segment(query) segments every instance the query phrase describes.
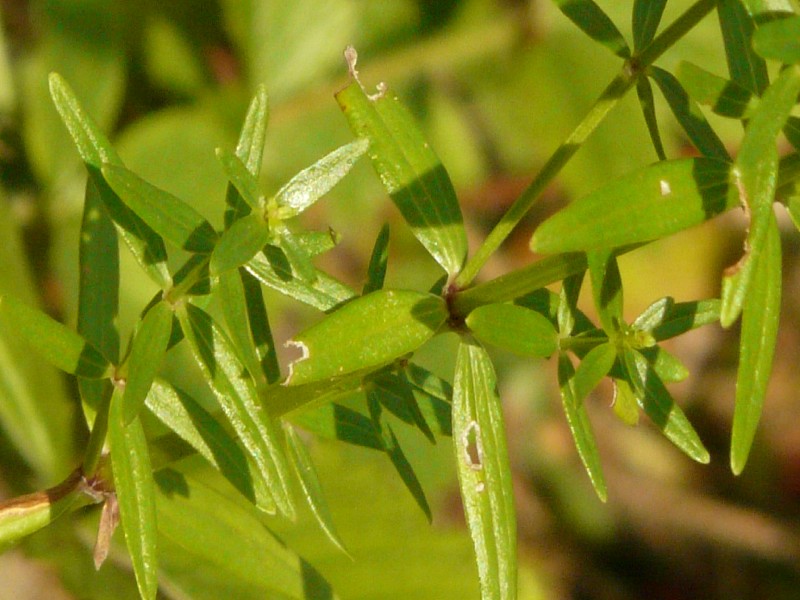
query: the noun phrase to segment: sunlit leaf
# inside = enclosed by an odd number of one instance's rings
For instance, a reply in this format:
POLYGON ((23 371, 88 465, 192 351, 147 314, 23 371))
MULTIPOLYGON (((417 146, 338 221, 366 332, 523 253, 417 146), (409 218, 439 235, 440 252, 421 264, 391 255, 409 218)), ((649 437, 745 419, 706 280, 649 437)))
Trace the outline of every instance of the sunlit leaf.
POLYGON ((683 381, 689 376, 689 372, 686 366, 675 356, 660 346, 647 347, 639 350, 647 359, 651 364, 656 373, 663 382, 670 383, 683 381))
POLYGON ((545 253, 557 253, 617 247, 664 237, 698 224, 738 205, 739 200, 729 184, 730 163, 708 158, 691 158, 659 162, 613 181, 594 192, 576 201, 543 223, 535 232, 531 242, 533 251, 545 253))
POLYGON ((146 438, 138 416, 126 426, 124 422, 121 390, 117 387, 112 398, 109 416, 109 436, 115 491, 119 505, 120 517, 140 593, 142 598, 155 599, 158 589, 157 528, 156 522, 155 491, 146 438))
POLYGON ((504 423, 496 385, 496 377, 490 358, 484 349, 473 340, 464 339, 459 346, 456 362, 453 402, 453 440, 461 493, 468 525, 475 549, 483 599, 511 600, 517 597, 516 521, 511 481, 511 472, 507 454, 504 423))
POLYGON ((297 174, 276 193, 275 198, 281 218, 287 218, 295 216, 304 211, 332 189, 350 170, 355 163, 368 149, 370 142, 366 139, 359 139, 333 151, 309 167, 297 174))
POLYGON ((623 58, 629 58, 630 50, 624 38, 614 23, 593 0, 553 0, 561 11, 566 16, 591 38, 605 46, 615 54, 623 58))
POLYGON ((720 28, 723 38, 728 66, 732 80, 743 87, 759 95, 767 88, 769 81, 766 66, 764 60, 753 52, 751 39, 755 26, 753 19, 748 13, 741 0, 718 0, 717 5, 717 12, 720 24, 720 28))
POLYGON ((610 371, 616 358, 616 349, 613 343, 607 342, 595 347, 584 356, 573 375, 569 376, 565 373, 566 379, 570 379, 575 403, 581 404, 589 394, 610 371))
POLYGON ((384 443, 380 432, 370 417, 360 412, 334 402, 329 402, 316 409, 302 413, 292 419, 297 424, 318 436, 326 439, 335 440, 375 450, 384 451, 384 443))
POLYGON ((4 319, 7 327, 13 327, 25 342, 33 348, 48 362, 65 372, 88 378, 105 378, 111 374, 111 365, 100 352, 76 333, 39 310, 30 307, 11 296, 7 295, 0 297, 0 317, 4 319))
POLYGON ((622 422, 633 427, 639 423, 639 413, 640 409, 637 400, 637 398, 627 380, 619 379, 614 379, 614 393, 612 407, 615 414, 622 422))
POLYGON ((550 321, 540 314, 527 308, 512 304, 489 304, 476 309, 467 316, 466 324, 481 341, 513 352, 523 356, 542 357, 550 356, 557 348, 557 333, 550 321))
POLYGON ((709 106, 716 113, 720 115, 744 119, 749 118, 758 103, 758 97, 751 91, 735 82, 713 74, 692 63, 684 61, 679 64, 676 74, 677 78, 692 99, 697 102, 709 106))
POLYGON ((604 330, 611 337, 622 328, 623 321, 623 312, 624 304, 622 282, 616 257, 610 250, 587 252, 587 258, 594 302, 604 330))
POLYGON ((800 63, 800 16, 796 15, 762 24, 755 32, 753 36, 753 49, 761 56, 768 59, 777 60, 783 63, 800 63))
POLYGON ((731 467, 734 474, 740 474, 745 466, 760 418, 772 366, 776 343, 780 309, 782 280, 780 235, 773 215, 768 228, 764 251, 759 256, 755 264, 752 287, 744 302, 740 343, 739 368, 737 374, 736 396, 731 447, 731 467))
POLYGON ((184 334, 189 342, 194 356, 225 414, 243 445, 255 463, 281 512, 290 518, 294 513, 294 505, 291 497, 288 467, 276 425, 260 403, 253 380, 241 363, 228 338, 207 313, 191 304, 187 304, 176 312, 184 334))
POLYGON ((272 234, 262 215, 255 213, 244 216, 233 223, 222 235, 212 252, 210 263, 210 271, 212 275, 218 275, 228 270, 236 268, 247 263, 269 243, 272 238, 272 234))
POLYGON ((126 376, 124 391, 122 398, 122 409, 123 422, 127 425, 135 418, 144 402, 161 364, 171 334, 173 313, 171 307, 165 302, 159 302, 147 311, 134 336, 130 353, 125 363, 126 376))
POLYGON ((290 343, 302 350, 303 356, 290 365, 289 385, 299 385, 372 367, 378 367, 417 349, 435 334, 447 317, 447 309, 441 297, 412 291, 390 290, 380 290, 355 299, 307 330, 295 336, 290 343), (342 348, 350 348, 349 352, 342 352, 342 348))
POLYGON ((452 183, 439 159, 425 139, 408 111, 393 94, 385 93, 374 99, 365 94, 359 82, 355 81, 335 96, 354 133, 370 141, 369 154, 374 167, 385 187, 417 238, 436 261, 452 276, 460 270, 466 258, 467 242, 461 213, 452 183))
POLYGON ((147 407, 154 415, 209 462, 217 470, 245 497, 260 509, 272 515, 276 512, 275 502, 261 479, 254 474, 245 454, 220 423, 197 402, 185 393, 162 380, 156 380, 151 388, 146 400, 147 407))
POLYGON ((217 148, 216 153, 218 159, 228 179, 238 193, 239 197, 243 199, 249 207, 259 213, 263 213, 265 200, 255 176, 248 169, 242 160, 234 152, 221 148, 217 148))

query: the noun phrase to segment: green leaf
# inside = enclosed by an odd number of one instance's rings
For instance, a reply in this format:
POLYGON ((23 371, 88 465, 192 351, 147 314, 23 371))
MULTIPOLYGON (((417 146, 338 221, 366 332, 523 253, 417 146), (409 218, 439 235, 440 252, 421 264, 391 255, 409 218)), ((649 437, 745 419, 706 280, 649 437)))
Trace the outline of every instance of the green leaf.
POLYGON ((334 248, 340 241, 340 235, 331 228, 327 231, 302 231, 294 233, 297 242, 304 252, 313 258, 325 253, 334 248))
POLYGON ((410 425, 418 428, 428 439, 432 443, 436 443, 434 434, 429 426, 418 405, 410 384, 406 378, 393 373, 383 372, 369 378, 369 385, 367 389, 368 396, 376 401, 399 419, 410 425))
POLYGON ((716 299, 712 299, 681 303, 674 303, 671 298, 667 297, 655 302, 638 317, 632 324, 633 328, 642 331, 649 331, 656 342, 678 336, 690 330, 718 321, 719 317, 720 302, 716 299))
POLYGON ((610 250, 587 252, 587 258, 594 302, 604 330, 610 337, 621 330, 624 322, 623 317, 624 304, 622 282, 616 257, 610 250))
POLYGON ((550 296, 549 290, 540 295, 541 301, 537 304, 531 295, 522 299, 518 299, 516 303, 522 306, 526 306, 543 314, 548 320, 551 312, 551 303, 554 299, 557 304, 556 313, 556 319, 559 335, 563 337, 570 336, 575 329, 578 316, 580 312, 577 306, 585 274, 581 273, 567 277, 562 282, 561 290, 558 296, 550 296))
POLYGON ((216 148, 216 155, 228 179, 238 193, 238 197, 244 200, 250 208, 258 212, 263 218, 263 214, 265 199, 261 191, 257 180, 254 174, 249 171, 247 167, 237 154, 222 148, 216 148))
POLYGON ((334 402, 330 402, 314 410, 304 412, 292 418, 297 424, 318 436, 326 439, 335 440, 375 450, 384 451, 385 447, 380 431, 373 422, 371 418, 355 410, 334 402))
POLYGON ((284 428, 286 434, 287 446, 300 483, 310 508, 321 528, 331 542, 345 554, 349 554, 336 530, 331 513, 328 507, 322 487, 307 448, 298 434, 292 426, 287 424, 284 428))
POLYGON ((675 402, 654 369, 640 352, 626 347, 623 354, 625 366, 631 381, 634 392, 642 409, 667 438, 690 457, 698 462, 705 464, 709 462, 710 457, 696 432, 682 410, 675 402))
POLYGON ((0 296, 0 317, 4 319, 8 327, 13 327, 27 344, 37 351, 46 361, 65 372, 92 379, 109 377, 112 371, 111 365, 100 352, 76 333, 39 310, 31 308, 12 296, 0 296))
POLYGON ((172 327, 173 311, 167 303, 162 301, 149 309, 140 324, 134 336, 130 353, 123 367, 126 373, 126 377, 122 399, 122 413, 124 425, 128 425, 138 414, 158 372, 169 341, 172 327))
POLYGON ((676 76, 691 98, 697 102, 711 107, 712 111, 719 115, 743 119, 748 119, 758 104, 758 97, 750 90, 732 81, 713 74, 689 62, 682 61, 677 68, 676 76))
POLYGON ((141 597, 154 600, 158 591, 157 538, 155 495, 152 473, 146 438, 138 417, 126 426, 124 422, 121 388, 116 388, 112 397, 109 418, 109 438, 115 490, 119 506, 120 518, 141 597))
POLYGON ((316 278, 317 270, 312 261, 312 257, 306 252, 304 247, 299 242, 295 234, 290 230, 283 223, 279 223, 276 228, 277 239, 276 244, 283 252, 292 270, 299 279, 313 284, 316 278))
POLYGON ((253 380, 242 364, 226 335, 204 310, 187 303, 177 311, 181 327, 189 343, 196 361, 238 437, 258 468, 258 472, 266 483, 280 511, 290 519, 294 514, 294 505, 291 497, 288 467, 276 425, 260 403, 253 380))
POLYGON ((152 185, 124 167, 107 164, 102 167, 103 176, 108 184, 130 209, 140 217, 151 228, 165 239, 178 247, 191 252, 208 253, 212 251, 217 240, 217 234, 209 222, 190 206, 171 194, 152 185))
POLYGON ((280 378, 280 369, 277 358, 276 349, 260 285, 250 274, 243 270, 230 270, 220 276, 217 288, 226 322, 233 341, 243 358, 250 373, 257 379, 259 374, 263 375, 266 384, 276 383, 280 378))
POLYGON ((659 160, 665 160, 667 159, 659 131, 654 102, 652 88, 647 78, 640 78, 637 82, 636 87, 639 103, 643 113, 650 137, 659 160))
POLYGON ((264 252, 258 254, 247 263, 246 268, 253 276, 267 286, 285 295, 323 311, 328 311, 352 298, 357 294, 347 286, 323 272, 317 271, 313 282, 301 280, 293 271, 292 267, 281 250, 273 246, 267 246, 264 252))
POLYGON ((451 277, 462 268, 467 255, 467 242, 461 213, 452 183, 438 157, 423 136, 410 114, 395 96, 384 92, 376 98, 366 96, 358 81, 354 81, 335 96, 355 135, 369 140, 372 163, 382 182, 414 234, 431 255, 451 277))
POLYGON ((691 141, 704 156, 729 161, 730 157, 723 143, 711 127, 700 109, 683 88, 679 80, 668 72, 657 67, 651 67, 649 74, 657 84, 668 103, 672 112, 691 141))
POLYGON ((447 308, 442 297, 412 291, 390 290, 379 290, 368 295, 354 299, 319 323, 293 338, 289 343, 301 349, 304 355, 290 365, 290 373, 287 381, 289 385, 298 385, 373 367, 378 367, 417 349, 434 335, 447 318, 447 308))
POLYGON ((666 2, 666 0, 635 0, 632 15, 632 27, 634 42, 634 52, 638 52, 647 46, 652 42, 661 20, 666 2))
POLYGON ((639 406, 637 403, 637 398, 628 382, 623 379, 614 379, 614 393, 612 405, 613 410, 617 417, 624 423, 631 426, 637 425, 639 421, 639 406))
POLYGON ((568 18, 592 39, 605 46, 620 58, 630 58, 630 50, 622 34, 611 20, 593 0, 553 0, 559 9, 568 18))
POLYGON ((513 600, 517 594, 516 524, 510 467, 507 452, 504 425, 496 384, 496 376, 489 356, 478 343, 465 338, 459 346, 456 362, 453 402, 453 440, 460 486, 467 522, 474 545, 483 599, 513 600))
POLYGON ((736 396, 731 447, 731 470, 738 475, 744 469, 760 418, 770 374, 775 350, 779 319, 782 281, 780 235, 773 215, 768 228, 764 251, 759 256, 755 264, 752 287, 744 302, 740 343, 739 366, 737 374, 736 396))
POLYGON ((276 193, 275 200, 279 208, 280 217, 284 219, 296 216, 307 209, 328 192, 348 173, 355 163, 367 150, 370 144, 368 139, 359 139, 333 151, 309 167, 297 174, 276 193))
MULTIPOLYGON (((572 364, 567 355, 562 353, 559 357, 558 370, 559 383, 565 414, 578 452, 598 497, 604 502, 607 500, 607 486, 603 475, 601 462, 595 439, 582 398, 576 393, 575 372, 572 364)), ((588 383, 587 379, 588 371, 584 371, 582 386, 588 383)), ((612 365, 615 352, 611 344, 604 344, 611 347, 612 365)), ((604 353, 608 354, 607 350, 601 350, 597 357, 604 353)), ((600 366, 592 357, 592 364, 600 366)))
POLYGON ((70 133, 81 157, 88 167, 89 174, 107 209, 118 228, 121 236, 138 262, 149 276, 163 289, 167 289, 171 282, 166 262, 166 251, 160 237, 145 224, 140 218, 124 205, 116 194, 108 187, 100 172, 103 164, 122 165, 121 161, 105 135, 101 132, 93 120, 85 112, 67 83, 58 74, 52 73, 50 77, 51 96, 62 119, 70 133))
POLYGON ((639 350, 647 359, 653 367, 656 373, 664 383, 679 382, 685 380, 690 374, 686 366, 675 356, 660 346, 647 347, 639 350))
POLYGON ((276 504, 260 477, 255 475, 243 451, 217 420, 197 402, 188 395, 167 382, 156 379, 146 399, 147 407, 156 417, 201 455, 217 470, 246 498, 260 509, 270 514, 276 514, 276 504))
POLYGON ((262 215, 258 213, 252 213, 237 220, 224 232, 213 250, 210 261, 210 272, 212 277, 246 264, 272 240, 272 233, 262 215))
POLYGON ((186 597, 205 600, 228 598, 247 600, 265 599, 333 600, 335 596, 329 586, 315 570, 269 531, 256 511, 210 486, 208 473, 202 471, 195 476, 185 475, 173 469, 165 469, 156 473, 158 518, 160 527, 159 545, 162 549, 162 568, 168 580, 186 597))
POLYGON ((738 205, 738 198, 729 184, 730 164, 719 160, 707 158, 690 158, 656 163, 615 180, 573 203, 543 223, 533 235, 531 246, 534 251, 544 253, 559 253, 617 247, 661 238, 698 224, 738 205))
POLYGON ((760 96, 768 86, 769 82, 765 61, 752 50, 751 39, 755 26, 753 19, 748 13, 740 0, 718 0, 717 5, 717 11, 724 43, 729 71, 733 81, 760 96))
MULTIPOLYGON (((610 371, 616 359, 616 349, 613 343, 607 342, 595 347, 584 356, 573 375, 569 376, 565 373, 566 380, 570 380, 574 399, 574 403, 580 404, 610 371)), ((566 400, 562 393, 562 399, 566 400)))
POLYGON ((374 244, 367 271, 367 279, 362 290, 362 295, 366 295, 383 287, 388 263, 389 224, 384 224, 379 233, 374 244))
MULTIPOLYGON (((236 149, 236 156, 245 166, 247 170, 256 179, 260 171, 265 142, 269 111, 268 99, 265 85, 261 85, 257 87, 256 93, 249 106, 245 121, 242 127, 236 149)), ((225 228, 229 227, 234 221, 250 212, 250 208, 233 185, 229 185, 226 192, 226 203, 228 207, 225 214, 225 228)))
POLYGON ((779 61, 786 64, 800 63, 800 17, 796 15, 762 24, 754 33, 752 42, 754 51, 762 57, 779 61))
POLYGON ((512 304, 486 304, 472 311, 466 318, 466 324, 479 340, 524 356, 547 357, 557 350, 557 333, 550 321, 539 313, 524 307, 512 304))
POLYGON ((758 108, 748 123, 739 153, 736 159, 734 174, 741 202, 749 210, 750 222, 744 255, 739 262, 727 271, 723 279, 721 297, 722 303, 720 321, 723 327, 729 327, 739 316, 753 276, 754 264, 763 248, 773 210, 773 204, 777 185, 778 159, 776 140, 800 92, 800 65, 785 68, 763 95, 758 108))

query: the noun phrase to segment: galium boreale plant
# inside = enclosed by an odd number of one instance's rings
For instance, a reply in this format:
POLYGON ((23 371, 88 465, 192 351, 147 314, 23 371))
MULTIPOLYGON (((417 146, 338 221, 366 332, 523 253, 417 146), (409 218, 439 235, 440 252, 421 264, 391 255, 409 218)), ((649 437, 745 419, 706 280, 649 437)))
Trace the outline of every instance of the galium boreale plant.
POLYGON ((400 101, 382 84, 370 94, 358 79, 355 50, 345 51, 352 82, 335 97, 357 139, 327 155, 270 195, 261 190, 258 177, 267 126, 267 91, 257 90, 235 149, 216 150, 230 183, 225 199, 225 228, 220 233, 188 204, 130 172, 59 75, 50 76, 52 98, 87 168, 80 256, 80 294, 76 332, 7 294, 0 302, 0 316, 48 361, 76 378, 89 436, 82 464, 56 488, 5 503, 0 509, 0 545, 4 547, 88 503, 104 505, 94 557, 99 568, 106 556, 115 525, 119 520, 142 598, 156 597, 163 540, 184 543, 242 535, 241 568, 259 571, 275 597, 330 597, 333 593, 319 576, 308 586, 310 567, 272 536, 261 521, 213 487, 172 467, 176 460, 195 453, 211 464, 256 511, 293 518, 301 496, 333 543, 343 549, 299 429, 384 452, 423 511, 432 515, 425 494, 391 426, 394 418, 411 425, 432 442, 450 435, 483 597, 508 599, 516 595, 516 524, 503 419, 496 376, 486 344, 537 359, 554 357, 566 419, 597 496, 605 501, 608 491, 584 399, 604 378, 611 378, 616 392, 613 410, 623 422, 636 425, 642 412, 676 447, 702 464, 710 455, 666 385, 688 377, 688 369, 659 343, 718 320, 724 328, 742 320, 730 463, 736 475, 744 468, 758 424, 775 347, 781 292, 781 244, 772 204, 781 203, 800 226, 800 118, 790 114, 800 95, 800 19, 790 1, 699 0, 667 27, 660 27, 666 0, 635 0, 632 12, 633 45, 592 0, 556 0, 558 7, 584 32, 621 59, 619 74, 470 258, 457 196, 445 169, 400 101), (314 258, 336 246, 331 233, 304 230, 296 217, 324 196, 365 153, 413 234, 443 270, 442 280, 431 290, 386 289, 388 227, 378 232, 363 289, 355 290, 314 265, 314 258), (490 281, 474 284, 478 272, 612 108, 635 87, 658 161, 599 187, 544 222, 532 235, 531 249, 547 256, 490 281), (741 259, 722 275, 721 297, 684 302, 662 297, 630 322, 626 321, 618 256, 734 209, 744 210, 750 221, 741 259), (719 20, 730 73, 727 78, 685 61, 672 73, 656 65, 661 56, 712 11, 719 20), (158 287, 127 344, 121 344, 114 325, 118 302, 120 240, 158 287), (319 310, 323 318, 288 341, 302 356, 281 371, 261 286, 319 310), (186 344, 219 405, 211 411, 157 373, 169 348, 186 344), (414 353, 444 331, 460 336, 452 385, 415 363, 414 353), (653 82, 697 153, 691 158, 668 158, 661 141, 654 103, 653 82), (732 157, 699 107, 746 125, 737 152, 732 157), (590 282, 598 323, 577 307, 584 279, 590 282), (170 433, 149 438, 141 422, 144 410, 160 420, 170 433), (180 249, 190 257, 175 271, 168 266, 168 249, 180 249), (782 133, 794 149, 780 158, 776 141, 782 133), (219 307, 220 319, 207 308, 212 298, 219 307), (561 282, 558 294, 546 287, 561 282))

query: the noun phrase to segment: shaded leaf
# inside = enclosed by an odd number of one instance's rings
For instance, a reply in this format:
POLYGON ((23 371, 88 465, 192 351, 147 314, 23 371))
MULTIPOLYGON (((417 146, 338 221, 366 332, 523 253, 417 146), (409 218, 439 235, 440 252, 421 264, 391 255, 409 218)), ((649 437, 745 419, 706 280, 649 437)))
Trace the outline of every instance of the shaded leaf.
POLYGON ((281 512, 290 518, 295 514, 290 489, 288 467, 276 425, 261 405, 252 379, 241 363, 226 335, 203 310, 187 303, 177 313, 184 334, 189 342, 194 356, 207 382, 214 392, 222 409, 243 445, 253 460, 281 512))
POLYGON ((744 469, 760 418, 772 366, 776 343, 780 309, 782 281, 780 235, 773 215, 768 228, 764 251, 759 256, 755 264, 752 287, 744 302, 740 343, 739 366, 737 374, 736 396, 731 447, 731 468, 734 474, 739 474, 744 469))
POLYGON ((245 201, 249 207, 259 213, 263 213, 265 200, 257 180, 255 176, 249 171, 243 162, 234 152, 221 148, 216 148, 216 155, 228 179, 238 193, 239 197, 245 201))
POLYGON ((294 422, 313 433, 326 439, 335 440, 375 450, 383 451, 385 447, 380 431, 369 416, 335 402, 329 402, 314 410, 304 412, 292 418, 294 422))
POLYGON ((723 143, 711 127, 700 109, 683 88, 679 80, 668 72, 657 67, 651 67, 649 74, 657 84, 668 103, 672 112, 688 137, 702 155, 712 158, 728 161, 730 157, 723 143))
POLYGON ((622 283, 616 258, 610 250, 587 252, 587 258, 592 288, 594 303, 602 324, 603 328, 610 338, 623 327, 623 312, 624 304, 622 283))
POLYGON ((684 380, 689 376, 689 372, 686 366, 675 356, 660 346, 646 347, 639 350, 647 359, 651 364, 656 373, 663 382, 679 382, 684 380))
POLYGON ((335 96, 354 134, 369 140, 370 146, 369 154, 376 172, 417 239, 451 277, 462 268, 467 253, 467 242, 461 213, 452 183, 438 157, 426 141, 410 114, 394 95, 383 93, 374 100, 365 94, 358 81, 354 81, 335 96))
POLYGON ((660 341, 680 335, 692 329, 719 321, 720 300, 712 299, 680 303, 673 303, 670 298, 663 298, 652 305, 635 320, 632 325, 636 329, 648 331, 652 334, 655 341, 660 341))
POLYGON ((724 43, 727 61, 731 79, 743 87, 759 95, 767 88, 769 81, 765 61, 752 50, 751 39, 755 26, 752 18, 748 13, 740 0, 718 0, 717 5, 717 12, 724 43))
POLYGON ((436 443, 435 437, 418 405, 410 384, 406 378, 390 372, 385 372, 369 377, 368 395, 398 418, 406 423, 419 429, 428 439, 432 443, 436 443))
POLYGON ((659 160, 666 160, 666 155, 659 131, 653 96, 652 88, 647 78, 640 78, 636 84, 637 95, 654 149, 659 160))
POLYGON ((591 38, 605 46, 619 57, 627 59, 630 55, 630 50, 624 38, 613 22, 593 0, 553 0, 561 11, 566 16, 591 38))
POLYGON ((478 339, 482 341, 524 356, 541 357, 550 356, 557 348, 557 333, 550 321, 539 313, 524 307, 512 304, 489 304, 475 309, 466 317, 466 324, 478 339))
MULTIPOLYGON (((566 354, 559 354, 558 373, 560 390, 565 413, 576 447, 598 497, 604 502, 607 500, 607 486, 603 475, 601 462, 595 439, 582 398, 576 392, 575 373, 572 363, 566 354)), ((593 367, 587 367, 582 376, 581 386, 589 386, 589 368, 599 374, 599 370, 593 367)), ((602 366, 592 357, 590 365, 602 366)), ((607 354, 606 350, 600 350, 596 356, 607 354)), ((613 357, 614 348, 611 347, 613 357)), ((579 392, 583 395, 584 389, 579 392)), ((608 344, 603 346, 612 346, 608 344)))
POLYGON ((108 430, 115 490, 119 505, 120 517, 141 598, 155 599, 158 589, 157 528, 156 522, 155 491, 146 438, 138 416, 128 425, 124 424, 121 389, 116 387, 111 401, 108 430))
POLYGON ((388 263, 389 224, 384 224, 379 233, 374 244, 367 271, 367 279, 362 290, 362 295, 366 295, 383 287, 388 263))
POLYGON ((666 2, 666 0, 635 0, 632 15, 632 27, 634 42, 634 51, 638 52, 652 42, 661 20, 666 2))
POLYGON ((494 369, 486 351, 473 340, 464 339, 459 346, 456 363, 453 402, 453 438, 460 488, 467 522, 474 545, 483 598, 510 600, 517 596, 516 522, 503 419, 497 389, 494 369))
POLYGON ((309 167, 297 174, 276 193, 275 198, 280 218, 287 218, 295 216, 304 211, 332 189, 350 170, 355 163, 367 150, 370 144, 368 139, 359 139, 333 151, 309 167))
POLYGON ((209 222, 190 206, 171 194, 152 185, 124 167, 105 164, 102 170, 103 176, 109 185, 125 204, 156 232, 179 248, 193 252, 208 253, 212 251, 217 240, 217 234, 209 222))
POLYGON ((631 173, 574 202, 539 226, 530 243, 535 252, 557 253, 617 247, 661 238, 698 224, 738 205, 738 198, 729 185, 730 163, 708 158, 690 158, 657 163, 631 173))
POLYGON ((129 424, 137 415, 146 398, 159 369, 169 341, 172 327, 173 311, 166 302, 159 302, 148 310, 134 335, 130 354, 126 360, 124 367, 126 374, 121 410, 124 424, 129 424))
POLYGON ((368 368, 380 366, 415 350, 432 337, 447 318, 447 308, 442 297, 412 291, 390 290, 379 290, 368 295, 354 299, 319 323, 293 338, 289 343, 301 349, 304 355, 291 364, 287 384, 292 385, 303 384, 368 368), (350 350, 343 352, 344 347, 350 350))
POLYGON ((723 116, 745 119, 749 117, 758 104, 758 97, 751 91, 735 82, 713 74, 692 63, 684 61, 679 64, 676 73, 677 78, 692 99, 702 104, 707 105, 716 113, 723 116))
POLYGON ((0 296, 0 316, 4 319, 7 326, 15 329, 26 343, 36 350, 46 361, 65 372, 88 378, 104 378, 110 376, 112 370, 111 365, 100 352, 76 333, 39 310, 29 307, 12 296, 0 296))

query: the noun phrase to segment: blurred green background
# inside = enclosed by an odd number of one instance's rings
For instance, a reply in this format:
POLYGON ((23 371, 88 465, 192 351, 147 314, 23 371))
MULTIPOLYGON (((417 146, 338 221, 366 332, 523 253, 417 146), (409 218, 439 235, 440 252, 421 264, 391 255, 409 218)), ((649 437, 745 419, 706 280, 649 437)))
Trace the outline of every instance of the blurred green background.
MULTIPOLYGON (((263 189, 273 192, 292 175, 352 137, 331 95, 347 83, 342 51, 350 43, 358 49, 361 78, 369 86, 385 80, 411 108, 450 173, 459 194, 473 250, 615 74, 620 61, 590 42, 546 0, 526 0, 0 0, 0 294, 11 291, 73 326, 76 318, 79 231, 85 173, 47 93, 47 73, 58 70, 70 83, 89 112, 111 136, 128 168, 189 202, 221 228, 226 180, 213 154, 216 146, 232 147, 253 89, 264 82, 270 95, 271 117, 262 176, 263 189)), ((612 417, 610 389, 603 388, 588 401, 610 487, 608 504, 597 501, 575 451, 560 408, 554 365, 495 354, 507 423, 519 521, 520 597, 593 599, 800 598, 800 408, 796 359, 800 352, 798 243, 786 224, 784 312, 773 379, 750 465, 739 479, 730 474, 727 457, 735 378, 736 332, 710 327, 680 338, 670 347, 692 369, 690 380, 672 388, 712 454, 711 466, 695 466, 646 424, 631 429, 612 417)), ((414 433, 400 431, 401 439, 435 509, 431 529, 382 455, 320 441, 312 449, 341 534, 356 560, 335 552, 306 517, 295 526, 272 523, 288 543, 326 576, 342 598, 476 598, 477 577, 460 507, 449 445, 444 439, 434 448, 414 433)), ((86 434, 78 417, 75 387, 0 332, 0 499, 53 485, 77 465, 86 434)), ((307 226, 337 230, 343 241, 320 265, 352 285, 361 286, 373 241, 384 221, 392 225, 388 286, 427 289, 440 275, 403 224, 366 160, 304 218, 307 226)), ((91 564, 92 512, 35 535, 21 547, 0 557, 0 599, 136 598, 136 591, 122 549, 96 575, 91 564)), ((742 222, 729 217, 645 248, 621 260, 629 319, 662 295, 689 300, 717 295, 720 270, 737 259, 743 234, 742 222)), ((611 114, 481 275, 487 279, 533 261, 527 242, 536 223, 572 199, 629 170, 657 160, 633 95, 611 114)), ((658 63, 668 70, 685 58, 723 75, 726 69, 717 21, 712 15, 658 63)), ((119 329, 124 340, 155 289, 124 251, 119 329)), ((307 309, 268 292, 267 299, 278 345, 317 317, 307 309)), ((420 361, 449 379, 455 345, 447 335, 423 350, 420 361)), ((200 397, 208 396, 179 350, 165 367, 165 375, 200 397)), ((666 147, 671 158, 688 151, 660 97, 656 99, 666 147)), ((217 597, 213 591, 190 593, 192 574, 175 572, 162 592, 165 598, 217 597)), ((632 0, 598 2, 628 34, 632 0)), ((733 152, 742 127, 709 117, 733 152)), ((691 3, 672 0, 663 20, 669 22, 691 3)))

